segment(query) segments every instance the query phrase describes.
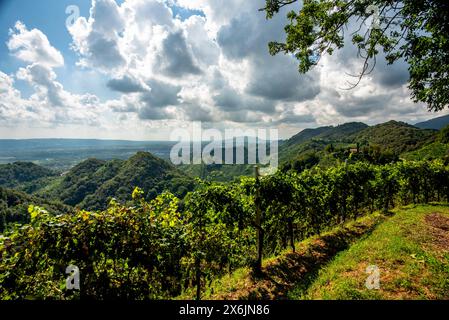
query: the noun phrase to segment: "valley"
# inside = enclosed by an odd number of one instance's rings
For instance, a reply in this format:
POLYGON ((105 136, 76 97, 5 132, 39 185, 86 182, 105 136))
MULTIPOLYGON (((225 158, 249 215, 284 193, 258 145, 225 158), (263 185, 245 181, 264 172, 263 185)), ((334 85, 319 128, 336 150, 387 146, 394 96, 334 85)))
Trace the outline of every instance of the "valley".
MULTIPOLYGON (((254 177, 254 165, 176 165, 147 151, 139 151, 127 158, 122 154, 123 146, 113 150, 114 159, 78 158, 85 154, 72 145, 66 149, 57 142, 44 141, 46 148, 42 154, 50 154, 54 151, 77 155, 70 158, 75 165, 69 168, 65 159, 60 166, 50 163, 40 165, 40 160, 0 164, 0 266, 3 270, 18 270, 0 278, 6 290, 0 292, 0 298, 18 298, 26 294, 38 298, 75 299, 83 298, 170 299, 242 299, 266 299, 314 297, 325 289, 316 285, 329 267, 331 272, 340 251, 350 250, 367 234, 383 226, 386 219, 404 205, 439 205, 449 199, 449 126, 439 130, 421 129, 402 122, 390 121, 376 126, 354 123, 304 130, 279 144, 280 167, 276 173, 254 177), (63 278, 58 271, 68 261, 73 261, 89 276, 83 279, 83 290, 75 294, 55 289, 63 278), (56 277, 41 288, 26 281, 31 273, 46 279, 56 277)), ((92 142, 76 141, 80 150, 92 142)), ((158 152, 169 154, 168 143, 158 152)), ((437 289, 432 287, 437 297, 445 297, 437 289)), ((438 271, 434 276, 443 277, 438 271)))

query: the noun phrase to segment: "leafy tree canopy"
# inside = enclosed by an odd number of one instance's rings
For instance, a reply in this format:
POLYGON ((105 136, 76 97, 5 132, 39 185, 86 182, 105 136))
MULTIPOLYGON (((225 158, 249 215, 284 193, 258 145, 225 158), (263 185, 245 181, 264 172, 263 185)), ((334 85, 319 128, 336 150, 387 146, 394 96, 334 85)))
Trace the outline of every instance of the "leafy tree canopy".
POLYGON ((269 53, 273 55, 280 53, 293 54, 299 61, 299 72, 304 73, 310 70, 323 54, 331 54, 337 49, 341 49, 344 45, 345 36, 350 35, 353 44, 358 50, 358 56, 364 60, 363 67, 354 86, 358 84, 363 76, 371 72, 375 65, 376 58, 382 50, 389 65, 402 58, 409 64, 409 87, 415 102, 427 103, 429 111, 439 111, 449 106, 449 38, 449 3, 445 0, 404 0, 400 1, 384 0, 304 0, 302 6, 298 0, 266 0, 266 6, 261 9, 269 19, 279 12, 281 8, 288 7, 294 9, 287 13, 288 23, 285 28, 286 36, 285 42, 269 42, 269 53), (372 17, 375 12, 374 26, 368 23, 372 17))

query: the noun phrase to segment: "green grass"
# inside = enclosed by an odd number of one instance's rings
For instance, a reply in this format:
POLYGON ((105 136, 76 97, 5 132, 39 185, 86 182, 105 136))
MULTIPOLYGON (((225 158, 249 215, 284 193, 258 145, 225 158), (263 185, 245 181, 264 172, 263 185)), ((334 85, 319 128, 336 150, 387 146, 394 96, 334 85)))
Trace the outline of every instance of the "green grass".
POLYGON ((407 207, 395 210, 393 216, 381 224, 367 237, 354 244, 348 249, 339 253, 330 263, 319 271, 318 275, 312 283, 306 287, 298 283, 286 296, 291 299, 449 299, 449 240, 449 231, 441 229, 438 222, 434 225, 427 221, 432 213, 437 213, 449 220, 449 205, 421 205, 414 207, 407 207), (365 269, 370 265, 377 265, 380 271, 380 290, 366 288, 365 283, 368 276, 365 269))
MULTIPOLYGON (((250 268, 242 268, 215 280, 202 291, 202 299, 232 300, 237 299, 416 299, 449 299, 449 229, 440 229, 439 221, 433 224, 425 220, 435 213, 449 224, 449 205, 435 204, 429 205, 410 206, 393 210, 392 215, 387 217, 377 213, 363 217, 344 225, 332 229, 318 236, 311 237, 297 244, 297 252, 293 253, 288 249, 277 256, 264 259, 263 264, 264 272, 267 276, 260 279, 253 279, 250 268), (367 290, 365 283, 368 276, 365 269, 371 265, 376 265, 380 271, 380 289, 367 290), (331 259, 310 259, 318 254, 327 256, 331 259), (298 271, 306 266, 307 272, 298 271)), ((189 290, 176 299, 194 299, 194 290, 189 290)))
MULTIPOLYGON (((330 230, 318 236, 311 237, 297 244, 297 252, 293 253, 288 249, 277 256, 264 258, 263 267, 266 277, 254 279, 249 268, 242 268, 215 280, 202 290, 202 299, 234 300, 239 299, 348 299, 449 299, 449 205, 437 204, 429 205, 409 206, 393 210, 391 215, 386 217, 378 213, 366 216, 330 230), (376 265, 380 272, 380 289, 368 289, 365 285, 368 274, 365 269, 371 265, 376 265)), ((194 289, 187 291, 176 299, 194 299, 194 289)))
MULTIPOLYGON (((312 281, 320 268, 328 262, 337 252, 346 248, 359 239, 370 233, 380 222, 385 220, 385 216, 378 213, 374 213, 331 229, 318 235, 297 243, 295 254, 290 249, 286 249, 277 256, 266 257, 263 261, 263 277, 253 278, 250 268, 242 268, 214 280, 202 290, 202 299, 223 300, 256 299, 263 300, 285 298, 288 291, 297 283, 304 287, 312 281)), ((193 299, 196 291, 192 287, 176 299, 193 299)))

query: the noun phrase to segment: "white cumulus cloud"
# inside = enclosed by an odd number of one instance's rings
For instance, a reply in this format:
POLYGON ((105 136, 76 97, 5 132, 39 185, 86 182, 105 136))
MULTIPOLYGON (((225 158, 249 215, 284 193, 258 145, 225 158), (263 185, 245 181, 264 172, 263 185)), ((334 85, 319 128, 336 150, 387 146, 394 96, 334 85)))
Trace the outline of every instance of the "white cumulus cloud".
POLYGON ((13 29, 10 30, 10 38, 7 44, 8 48, 14 56, 23 61, 31 63, 39 63, 46 66, 55 67, 64 66, 64 59, 61 53, 51 45, 46 35, 37 29, 28 30, 22 22, 17 21, 13 29))

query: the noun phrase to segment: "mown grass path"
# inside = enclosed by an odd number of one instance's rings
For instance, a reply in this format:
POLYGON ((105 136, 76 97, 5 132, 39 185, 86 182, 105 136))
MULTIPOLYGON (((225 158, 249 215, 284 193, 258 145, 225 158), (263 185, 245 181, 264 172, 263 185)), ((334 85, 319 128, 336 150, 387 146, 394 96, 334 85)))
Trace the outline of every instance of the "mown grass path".
POLYGON ((308 287, 299 284, 289 291, 287 296, 292 299, 449 299, 449 205, 427 205, 411 206, 394 210, 394 216, 381 224, 367 237, 352 245, 349 249, 339 253, 329 264, 319 271, 318 275, 308 287), (380 283, 379 289, 368 289, 365 284, 368 276, 366 268, 371 265, 378 266, 380 283))

